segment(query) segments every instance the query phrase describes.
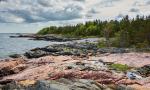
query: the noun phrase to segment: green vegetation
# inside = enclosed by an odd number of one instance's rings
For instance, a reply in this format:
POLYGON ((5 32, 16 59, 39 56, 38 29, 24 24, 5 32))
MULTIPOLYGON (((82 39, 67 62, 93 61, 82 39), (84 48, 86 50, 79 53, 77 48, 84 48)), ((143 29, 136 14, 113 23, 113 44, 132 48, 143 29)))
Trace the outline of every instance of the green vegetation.
POLYGON ((133 19, 129 19, 128 15, 127 17, 126 15, 122 20, 118 21, 117 20, 105 21, 98 20, 86 22, 85 24, 79 24, 72 26, 59 26, 61 27, 52 26, 44 28, 40 31, 37 33, 41 35, 50 34, 57 34, 66 36, 81 37, 104 37, 105 39, 105 40, 101 45, 99 42, 99 46, 102 47, 124 47, 141 48, 145 48, 150 47, 150 16, 145 16, 147 17, 141 16, 142 17, 138 16, 137 17, 133 19), (110 39, 113 38, 113 40, 110 39))
POLYGON ((114 69, 118 71, 122 71, 125 72, 130 69, 129 68, 127 65, 117 64, 113 64, 109 66, 111 67, 110 68, 114 69))
POLYGON ((98 48, 101 48, 106 47, 106 44, 104 40, 103 41, 99 41, 97 45, 98 48))

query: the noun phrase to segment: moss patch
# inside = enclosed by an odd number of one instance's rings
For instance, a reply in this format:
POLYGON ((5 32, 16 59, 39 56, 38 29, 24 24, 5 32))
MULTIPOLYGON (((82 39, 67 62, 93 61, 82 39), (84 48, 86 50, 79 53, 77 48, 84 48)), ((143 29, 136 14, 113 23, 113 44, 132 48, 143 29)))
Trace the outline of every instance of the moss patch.
POLYGON ((113 64, 109 66, 111 67, 109 68, 114 69, 118 71, 122 71, 125 72, 130 69, 129 68, 127 65, 117 64, 113 64))

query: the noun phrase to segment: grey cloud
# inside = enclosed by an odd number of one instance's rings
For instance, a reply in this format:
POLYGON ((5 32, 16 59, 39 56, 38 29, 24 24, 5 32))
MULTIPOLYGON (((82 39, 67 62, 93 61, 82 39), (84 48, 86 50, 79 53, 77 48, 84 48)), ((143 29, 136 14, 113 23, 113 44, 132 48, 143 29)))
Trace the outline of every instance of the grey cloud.
MULTIPOLYGON (((22 21, 22 23, 31 23, 40 22, 51 21, 64 20, 68 20, 77 19, 82 17, 82 14, 83 6, 79 4, 73 3, 67 4, 66 6, 66 2, 65 2, 58 0, 26 0, 21 0, 19 1, 15 0, 13 1, 17 3, 12 3, 11 0, 7 0, 7 3, 6 1, 5 6, 3 5, 0 6, 0 22, 5 22, 3 23, 12 22, 16 22, 14 21, 18 20, 17 23, 22 21), (13 18, 6 18, 10 16, 13 18), (8 7, 6 6, 7 4, 8 6, 8 7), (54 5, 57 4, 59 5, 54 5), (5 16, 5 20, 4 18, 5 16), (7 20, 8 19, 10 20, 7 20), (15 19, 17 20, 14 20, 15 19)), ((85 1, 83 0, 77 0, 80 1, 85 1)))
POLYGON ((58 0, 53 1, 51 0, 37 0, 37 3, 43 6, 48 7, 52 7, 54 4, 54 2, 60 3, 56 1, 58 0))
POLYGON ((89 10, 88 13, 95 14, 99 12, 95 10, 97 9, 93 8, 89 10))
POLYGON ((138 1, 134 1, 136 2, 132 5, 135 6, 145 6, 150 5, 150 0, 140 0, 138 1))
POLYGON ((4 12, 6 13, 0 13, 0 22, 5 23, 21 23, 25 21, 25 19, 21 17, 17 16, 14 15, 8 12, 4 12))
POLYGON ((73 0, 76 1, 85 2, 87 0, 73 0))
POLYGON ((0 0, 0 2, 6 2, 8 0, 0 0))
POLYGON ((101 13, 94 8, 92 8, 86 13, 85 17, 89 18, 93 18, 91 17, 96 14, 100 14, 101 13))
POLYGON ((100 7, 110 7, 114 6, 114 3, 122 0, 103 0, 98 4, 102 6, 100 7))
MULTIPOLYGON (((1 14, 0 16, 4 14, 5 16, 6 14, 6 18, 10 18, 8 17, 12 16, 16 17, 17 20, 17 16, 19 18, 22 18, 23 21, 21 22, 24 22, 29 23, 42 21, 42 18, 39 17, 39 19, 36 15, 32 15, 31 12, 33 11, 23 10, 10 10, 12 9, 8 10, 2 13, 1 14)), ((9 21, 5 20, 6 21, 4 22, 16 22, 12 20, 12 21, 11 20, 11 18, 9 21)), ((43 18, 43 20, 44 20, 44 19, 43 18)), ((4 20, 3 19, 3 21, 4 21, 4 20)))
POLYGON ((44 20, 50 20, 54 21, 59 20, 69 20, 79 18, 81 17, 80 12, 82 9, 81 7, 72 5, 70 5, 66 7, 65 6, 64 10, 63 10, 52 12, 48 11, 50 12, 42 12, 44 11, 39 12, 39 16, 43 17, 44 18, 46 19, 44 20))
POLYGON ((131 12, 139 12, 139 9, 135 8, 131 8, 130 11, 131 12))
POLYGON ((149 5, 150 5, 150 1, 147 1, 146 4, 149 5))

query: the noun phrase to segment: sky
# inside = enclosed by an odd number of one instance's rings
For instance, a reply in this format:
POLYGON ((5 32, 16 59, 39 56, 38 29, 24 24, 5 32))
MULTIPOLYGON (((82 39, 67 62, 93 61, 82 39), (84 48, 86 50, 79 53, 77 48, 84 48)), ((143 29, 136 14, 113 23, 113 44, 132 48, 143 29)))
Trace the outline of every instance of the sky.
POLYGON ((129 15, 131 19, 137 15, 150 15, 150 9, 149 11, 150 5, 150 0, 0 0, 0 33, 35 33, 44 27, 56 25, 56 26, 65 25, 71 25, 79 23, 83 23, 87 21, 92 20, 98 19, 102 20, 119 19, 126 15, 129 15))

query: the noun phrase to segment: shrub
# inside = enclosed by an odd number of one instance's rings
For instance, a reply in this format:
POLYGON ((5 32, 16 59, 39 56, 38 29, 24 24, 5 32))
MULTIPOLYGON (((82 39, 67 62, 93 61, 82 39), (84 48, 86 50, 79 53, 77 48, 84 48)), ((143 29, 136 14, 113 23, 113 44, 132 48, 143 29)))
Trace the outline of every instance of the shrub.
POLYGON ((105 41, 100 41, 102 42, 98 42, 97 47, 100 48, 106 47, 106 45, 105 41))
POLYGON ((148 48, 149 47, 149 43, 146 39, 143 43, 140 43, 136 44, 136 48, 148 48))

